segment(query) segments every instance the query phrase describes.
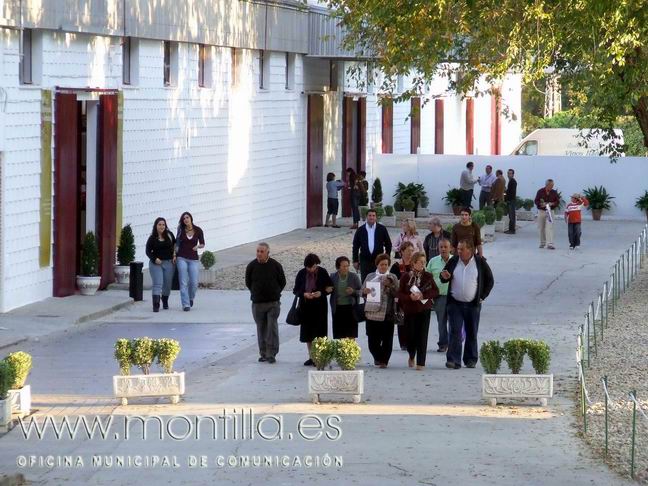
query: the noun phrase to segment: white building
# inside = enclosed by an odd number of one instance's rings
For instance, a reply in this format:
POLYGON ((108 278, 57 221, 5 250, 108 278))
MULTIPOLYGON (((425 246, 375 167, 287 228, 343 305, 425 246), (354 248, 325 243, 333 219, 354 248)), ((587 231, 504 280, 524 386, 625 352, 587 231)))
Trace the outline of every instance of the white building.
POLYGON ((145 261, 144 244, 156 217, 164 216, 173 229, 182 211, 189 210, 204 231, 208 249, 216 250, 321 223, 325 209, 324 177, 330 170, 339 176, 346 167, 366 168, 370 179, 373 154, 391 150, 395 153, 429 152, 461 154, 472 153, 504 153, 520 139, 520 79, 508 78, 502 88, 502 103, 518 114, 516 121, 502 115, 500 106, 486 96, 470 101, 447 95, 425 105, 418 116, 410 117, 410 102, 381 107, 374 87, 359 90, 345 73, 350 62, 361 62, 325 33, 342 31, 322 8, 300 9, 296 2, 203 0, 193 3, 140 0, 0 0, 0 312, 48 297, 73 294, 83 233, 95 230, 100 240, 102 285, 111 282, 116 243, 121 225, 131 223, 136 237, 138 259, 145 261))

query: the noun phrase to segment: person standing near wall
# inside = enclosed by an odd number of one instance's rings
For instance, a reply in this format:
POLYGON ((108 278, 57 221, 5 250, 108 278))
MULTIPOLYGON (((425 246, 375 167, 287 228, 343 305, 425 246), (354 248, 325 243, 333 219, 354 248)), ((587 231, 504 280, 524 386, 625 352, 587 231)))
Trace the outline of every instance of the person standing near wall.
POLYGON ((280 263, 269 257, 269 245, 263 241, 256 248, 256 259, 251 261, 246 268, 245 279, 246 287, 251 291, 252 312, 257 328, 257 335, 259 351, 259 362, 275 363, 279 348, 279 340, 278 319, 280 312, 280 303, 281 293, 286 284, 286 280, 283 268, 280 263))
POLYGON ((160 300, 162 300, 163 308, 168 309, 168 299, 170 294, 174 272, 174 266, 176 262, 175 239, 173 235, 168 229, 166 221, 163 217, 158 217, 154 223, 152 232, 147 241, 146 246, 146 255, 150 258, 149 269, 152 281, 152 298, 153 312, 159 312, 160 300))
POLYGON ((360 214, 359 207, 361 195, 361 185, 355 172, 352 168, 346 168, 347 176, 347 180, 348 188, 350 192, 350 201, 352 212, 353 224, 350 229, 357 229, 360 218, 360 214))
POLYGON ((336 221, 337 215, 339 208, 339 203, 338 192, 344 188, 344 183, 339 180, 335 180, 335 175, 332 171, 327 174, 327 182, 326 186, 327 192, 327 213, 324 227, 329 227, 329 218, 332 218, 332 228, 339 228, 336 221))
POLYGON ((193 216, 188 212, 183 212, 180 218, 176 243, 177 266, 180 286, 180 290, 182 307, 184 311, 189 311, 193 306, 198 286, 199 264, 198 249, 204 248, 205 244, 204 235, 201 228, 193 224, 193 216))
POLYGON ((461 173, 459 185, 462 196, 462 207, 471 207, 472 203, 473 194, 474 186, 478 181, 473 175, 474 163, 470 160, 466 165, 466 169, 461 173))
POLYGON ((514 176, 516 172, 512 169, 508 169, 507 173, 508 179, 508 184, 506 189, 505 198, 508 207, 509 227, 507 231, 504 232, 507 234, 515 234, 516 230, 516 210, 517 188, 517 182, 514 176))
POLYGON ((506 182, 503 176, 503 171, 498 169, 496 172, 496 177, 491 189, 491 201, 494 206, 503 201, 506 186, 506 182))
POLYGON ((485 175, 478 178, 481 188, 479 199, 479 209, 482 209, 491 202, 492 192, 491 194, 492 187, 495 182, 496 177, 492 172, 492 165, 487 165, 485 169, 485 175))
POLYGON ((551 250, 555 249, 554 243, 553 220, 554 216, 553 211, 559 206, 560 202, 557 192, 554 188, 554 181, 551 179, 547 179, 545 186, 538 190, 534 201, 538 211, 538 224, 540 239, 540 249, 546 247, 551 250))

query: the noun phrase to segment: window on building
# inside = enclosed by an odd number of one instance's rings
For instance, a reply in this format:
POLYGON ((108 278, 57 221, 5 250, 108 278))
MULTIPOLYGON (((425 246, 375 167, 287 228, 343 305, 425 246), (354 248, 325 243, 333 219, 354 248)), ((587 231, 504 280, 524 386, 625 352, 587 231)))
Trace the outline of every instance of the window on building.
POLYGON ((33 84, 33 70, 32 47, 32 29, 24 29, 22 33, 22 56, 20 60, 20 80, 21 84, 33 84))
POLYGON ((164 86, 176 86, 178 77, 178 42, 165 41, 163 42, 164 54, 164 86))
POLYGON ((127 37, 123 39, 122 48, 122 64, 123 84, 130 85, 131 83, 131 37, 127 37))
POLYGON ((206 50, 206 46, 203 44, 199 44, 198 68, 198 83, 200 87, 205 87, 205 71, 206 57, 207 55, 206 50))
POLYGON ((290 53, 286 53, 285 58, 285 89, 290 90, 294 89, 295 65, 295 55, 290 53))

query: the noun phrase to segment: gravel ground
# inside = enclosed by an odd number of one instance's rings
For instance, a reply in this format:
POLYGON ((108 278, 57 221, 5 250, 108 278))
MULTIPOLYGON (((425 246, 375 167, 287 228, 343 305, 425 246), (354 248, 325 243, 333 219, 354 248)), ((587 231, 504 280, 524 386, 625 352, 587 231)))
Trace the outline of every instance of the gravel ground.
MULTIPOLYGON (((278 261, 283 266, 287 281, 286 289, 291 291, 297 272, 302 269, 305 256, 309 253, 316 253, 320 258, 322 267, 331 272, 335 271, 335 259, 340 256, 345 255, 351 260, 352 252, 352 241, 354 232, 350 230, 348 233, 325 240, 297 246, 289 250, 277 253, 271 253, 271 257, 278 261)), ((243 264, 219 270, 217 275, 215 284, 210 285, 210 288, 220 290, 245 290, 245 271, 248 264, 243 264)))
MULTIPOLYGON (((632 390, 636 390, 636 394, 646 416, 648 415, 648 267, 644 267, 630 288, 622 297, 614 317, 609 318, 609 327, 604 330, 604 342, 598 346, 598 356, 592 356, 591 367, 585 370, 588 393, 593 404, 588 413, 588 431, 585 437, 592 447, 604 457, 605 432, 604 407, 605 394, 601 381, 607 374, 609 395, 612 401, 609 407, 609 442, 607 460, 611 467, 628 478, 630 471, 631 442, 632 428, 632 403, 628 398, 628 393, 632 390)), ((635 449, 635 476, 642 484, 648 484, 648 417, 644 417, 637 410, 636 444, 635 449)))

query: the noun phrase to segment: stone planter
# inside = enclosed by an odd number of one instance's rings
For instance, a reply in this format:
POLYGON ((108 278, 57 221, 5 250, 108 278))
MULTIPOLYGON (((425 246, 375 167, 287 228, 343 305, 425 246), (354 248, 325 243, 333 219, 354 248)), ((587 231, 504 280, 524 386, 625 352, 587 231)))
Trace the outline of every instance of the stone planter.
POLYGON ((396 224, 399 225, 401 224, 403 220, 408 219, 414 219, 415 217, 415 212, 413 211, 395 211, 396 224))
POLYGON ((452 210, 454 215, 456 216, 460 216, 463 208, 464 207, 460 205, 458 206, 452 206, 452 210))
POLYGON ((429 217, 429 209, 427 208, 418 208, 416 214, 418 218, 425 218, 429 217))
POLYGON ((491 224, 493 225, 484 225, 481 230, 482 235, 482 239, 486 242, 491 242, 495 240, 495 224, 491 224))
POLYGON ((129 284, 130 270, 130 266, 126 265, 122 266, 123 265, 115 265, 113 266, 116 283, 121 284, 129 284))
POLYGON ((503 220, 497 220, 495 223, 495 232, 504 232, 508 228, 508 224, 505 224, 504 218, 501 219, 503 220))
POLYGON ((331 371, 309 371, 308 384, 310 397, 314 403, 319 403, 320 395, 324 394, 347 395, 351 395, 354 403, 360 403, 362 394, 364 393, 364 370, 333 370, 331 371))
POLYGON ((516 210, 516 220, 521 221, 532 221, 536 218, 534 218, 534 214, 532 210, 516 210))
POLYGON ((215 284, 216 282, 217 273, 215 269, 208 269, 201 268, 199 271, 199 284, 208 285, 215 284))
POLYGON ((101 277, 97 276, 98 277, 76 276, 76 284, 81 294, 81 295, 92 296, 96 293, 100 285, 101 277))
POLYGON ((179 373, 176 372, 168 374, 130 375, 119 375, 113 376, 113 388, 115 397, 121 399, 121 405, 128 405, 128 398, 143 397, 159 397, 166 396, 170 397, 170 401, 174 404, 179 402, 179 397, 185 393, 185 376, 184 372, 179 373))
POLYGON ((547 406, 547 399, 553 397, 553 374, 544 375, 504 374, 484 374, 482 377, 482 397, 488 400, 491 406, 496 406, 497 399, 506 398, 536 398, 540 400, 542 406, 547 406))
POLYGON ((8 432, 11 428, 12 424, 11 413, 11 403, 9 399, 5 400, 0 400, 0 433, 8 432))
POLYGON ((601 219, 602 211, 604 210, 600 209, 591 209, 593 221, 600 221, 601 219))
POLYGON ((20 389, 8 391, 8 400, 11 404, 11 412, 22 417, 31 414, 31 388, 29 384, 20 389))
POLYGON ((389 227, 395 227, 396 225, 396 217, 394 216, 382 216, 379 221, 382 225, 389 227))

